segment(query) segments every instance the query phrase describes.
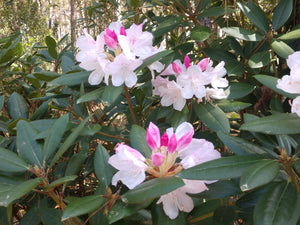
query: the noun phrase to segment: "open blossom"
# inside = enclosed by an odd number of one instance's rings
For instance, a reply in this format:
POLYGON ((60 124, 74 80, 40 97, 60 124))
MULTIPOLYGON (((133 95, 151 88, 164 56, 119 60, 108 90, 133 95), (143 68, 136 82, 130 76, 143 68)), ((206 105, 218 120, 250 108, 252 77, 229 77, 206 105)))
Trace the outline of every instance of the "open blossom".
MULTIPOLYGON (((98 35, 96 40, 89 35, 85 29, 84 34, 77 39, 76 45, 80 50, 76 56, 76 60, 80 62, 79 66, 85 70, 92 71, 89 77, 88 82, 92 85, 98 85, 104 80, 107 85, 111 76, 113 86, 121 86, 124 82, 126 86, 133 87, 137 81, 137 76, 134 71, 142 64, 142 60, 153 55, 162 50, 161 48, 157 49, 152 46, 153 35, 149 32, 142 30, 142 24, 138 25, 134 24, 127 29, 124 28, 120 22, 113 22, 99 35, 98 35)), ((163 69, 163 65, 159 62, 155 62, 148 66, 152 73, 155 70, 159 72, 163 69)))
MULTIPOLYGON (((143 182, 146 178, 145 174, 152 175, 149 177, 162 177, 173 176, 183 170, 200 164, 204 162, 220 158, 220 153, 214 149, 213 144, 203 139, 197 139, 193 138, 194 132, 193 126, 189 123, 185 122, 179 125, 175 131, 174 128, 168 128, 161 137, 159 129, 154 123, 150 122, 146 136, 146 140, 152 151, 151 159, 146 159, 136 150, 126 145, 119 145, 116 150, 116 154, 110 157, 108 162, 114 167, 119 170, 112 178, 112 184, 116 185, 117 181, 122 181, 127 187, 131 189, 143 182)), ((157 203, 158 204, 162 203, 164 211, 172 220, 177 217, 179 211, 190 212, 194 206, 192 199, 186 193, 196 194, 207 190, 206 184, 211 183, 216 181, 184 180, 185 185, 171 192, 161 196, 157 203)))
MULTIPOLYGON (((280 79, 278 81, 276 87, 288 93, 296 94, 300 94, 300 51, 298 51, 288 56, 287 63, 290 69, 290 75, 285 75, 280 79)), ((293 100, 291 112, 297 114, 300 118, 300 98, 299 96, 293 100)))
POLYGON ((174 109, 181 111, 184 107, 187 99, 191 99, 194 95, 200 102, 204 98, 210 101, 210 98, 221 99, 226 98, 223 88, 228 86, 228 81, 224 78, 223 78, 226 74, 226 70, 224 67, 224 62, 219 63, 216 67, 212 67, 212 61, 208 58, 203 59, 196 65, 191 65, 189 57, 185 55, 184 63, 182 63, 178 60, 176 60, 172 63, 158 76, 152 82, 154 89, 153 94, 158 95, 162 98, 161 103, 162 106, 168 106, 173 105, 174 109), (171 81, 167 78, 162 78, 162 76, 167 76, 169 75, 174 75, 176 79, 171 81), (208 89, 209 84, 212 88, 208 89))

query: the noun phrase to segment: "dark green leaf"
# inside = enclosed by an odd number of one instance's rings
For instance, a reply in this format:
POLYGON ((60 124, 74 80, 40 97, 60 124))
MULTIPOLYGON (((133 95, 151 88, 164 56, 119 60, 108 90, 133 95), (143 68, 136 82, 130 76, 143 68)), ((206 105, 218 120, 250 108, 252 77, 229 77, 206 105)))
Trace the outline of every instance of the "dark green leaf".
POLYGON ((206 162, 196 166, 184 170, 177 175, 185 179, 200 180, 208 180, 227 179, 239 177, 252 165, 257 162, 263 160, 257 156, 253 155, 248 155, 246 156, 234 156, 226 157, 206 162))
POLYGON ((168 32, 171 31, 177 27, 183 25, 182 20, 182 18, 178 16, 171 16, 164 21, 160 23, 159 24, 154 32, 152 32, 154 37, 158 37, 162 36, 168 32))
POLYGON ((83 82, 87 82, 88 80, 88 78, 91 72, 89 71, 84 71, 82 72, 78 72, 61 75, 61 76, 55 79, 48 83, 49 86, 58 86, 65 85, 70 86, 79 85, 83 82))
POLYGON ((297 94, 293 94, 282 91, 284 90, 279 89, 276 87, 278 80, 278 78, 269 76, 267 75, 255 75, 254 78, 264 85, 276 92, 280 94, 288 97, 294 99, 292 98, 296 98, 298 96, 297 94))
POLYGON ((272 49, 281 57, 287 59, 289 55, 293 54, 294 52, 294 50, 288 45, 284 42, 282 41, 273 40, 271 44, 272 49))
POLYGON ((296 30, 291 31, 279 37, 279 39, 284 40, 294 40, 300 38, 300 29, 296 29, 296 30))
POLYGON ((247 30, 243 28, 237 27, 223 27, 222 30, 226 32, 228 34, 236 38, 237 38, 248 41, 260 41, 264 38, 262 36, 252 31, 247 30))
POLYGON ((280 168, 280 166, 278 162, 273 160, 263 160, 263 161, 256 163, 249 168, 242 176, 240 180, 240 187, 242 191, 247 191, 266 184, 272 181, 278 175, 280 168))
POLYGON ((238 63, 235 56, 231 53, 222 49, 216 48, 204 48, 203 50, 206 54, 208 56, 219 62, 223 61, 227 64, 228 63, 238 63))
POLYGON ((18 92, 13 92, 10 96, 7 102, 8 111, 11 117, 15 120, 20 119, 18 118, 23 118, 27 119, 29 115, 29 110, 26 101, 23 96, 17 93, 18 92))
POLYGON ((121 94, 124 92, 124 86, 122 85, 118 87, 116 87, 111 85, 104 87, 104 93, 103 91, 102 99, 101 99, 104 104, 108 106, 112 105, 116 102, 122 98, 123 98, 121 94))
POLYGON ((208 224, 212 224, 213 223, 212 218, 216 209, 221 206, 221 201, 217 200, 212 200, 210 201, 206 201, 205 203, 201 204, 193 209, 194 210, 190 213, 191 219, 189 219, 189 222, 192 224, 198 224, 198 222, 202 222, 207 219, 211 219, 211 222, 208 224))
POLYGON ((231 112, 236 112, 244 109, 249 107, 250 106, 252 105, 250 103, 246 103, 237 101, 221 100, 223 101, 219 101, 217 104, 221 109, 222 110, 226 113, 231 112))
POLYGON ((209 27, 203 26, 198 26, 194 28, 191 32, 190 38, 193 40, 197 41, 201 41, 202 42, 208 39, 212 33, 211 34, 211 29, 209 27))
POLYGON ((32 74, 38 79, 44 81, 51 81, 62 75, 55 72, 47 71, 42 71, 40 72, 36 72, 32 74))
POLYGON ((177 189, 178 188, 184 186, 184 183, 181 178, 177 177, 160 177, 162 178, 158 178, 147 181, 139 185, 133 189, 129 191, 122 196, 122 200, 126 203, 138 203, 153 199, 177 189))
POLYGON ((203 18, 209 16, 214 16, 216 17, 221 16, 227 14, 227 15, 232 13, 236 11, 230 8, 226 8, 226 11, 224 6, 213 6, 215 7, 211 7, 203 11, 199 16, 199 18, 203 18))
POLYGON ((38 214, 38 209, 36 208, 31 208, 30 210, 26 212, 26 213, 21 220, 19 224, 20 225, 39 225, 41 221, 41 219, 39 215, 38 214))
POLYGON ((22 197, 29 192, 39 184, 43 178, 38 178, 34 179, 31 179, 24 182, 15 186, 15 187, 10 190, 9 191, 0 193, 0 206, 4 206, 6 207, 15 200, 22 197))
POLYGON ((73 176, 66 176, 58 179, 49 184, 45 189, 45 191, 48 191, 55 188, 56 187, 68 182, 75 180, 78 177, 75 175, 71 175, 73 176))
POLYGON ((278 156, 273 152, 268 149, 266 149, 262 147, 256 145, 241 138, 233 136, 232 135, 221 132, 217 132, 218 136, 229 149, 238 155, 260 154, 264 154, 268 153, 274 157, 278 156))
POLYGON ((0 112, 2 110, 4 103, 5 98, 4 95, 1 95, 0 98, 0 112))
POLYGON ((143 64, 137 68, 136 67, 135 72, 137 72, 148 66, 164 57, 165 57, 170 54, 174 52, 171 50, 165 50, 160 52, 159 52, 143 60, 143 64))
POLYGON ((254 225, 280 225, 285 224, 292 225, 296 225, 298 218, 299 218, 300 204, 299 196, 297 192, 292 183, 286 182, 281 182, 283 183, 278 183, 274 185, 265 193, 263 195, 258 202, 255 208, 254 213, 254 225))
POLYGON ((29 123, 23 120, 20 120, 17 125, 17 145, 18 151, 21 157, 27 161, 31 163, 32 167, 36 165, 40 168, 44 167, 43 166, 42 159, 42 151, 40 146, 35 139, 35 138, 38 133, 38 131, 29 123))
POLYGON ((293 165, 294 168, 298 174, 299 176, 300 172, 300 159, 298 158, 293 165))
POLYGON ((96 210, 102 206, 105 201, 105 199, 100 195, 95 195, 91 196, 87 196, 78 198, 75 200, 71 201, 71 202, 67 207, 63 213, 62 217, 62 221, 63 221, 69 218, 79 216, 96 210))
POLYGON ((52 37, 48 36, 46 36, 45 41, 48 48, 48 52, 51 57, 55 59, 57 59, 57 54, 58 56, 56 49, 56 42, 52 37))
POLYGON ((293 0, 280 0, 273 12, 272 23, 274 29, 276 30, 280 28, 280 27, 284 25, 290 16, 292 12, 293 6, 293 0))
POLYGON ((198 117, 207 127, 216 132, 219 131, 226 132, 224 133, 229 133, 230 131, 230 126, 229 121, 226 115, 219 107, 211 105, 210 103, 202 103, 198 104, 196 102, 193 106, 195 112, 198 117))
POLYGON ((16 154, 15 153, 11 151, 0 147, 0 171, 7 172, 25 172, 28 168, 28 167, 27 163, 16 154))
POLYGON ((243 130, 258 132, 269 134, 295 134, 300 133, 300 118, 295 114, 289 114, 279 113, 274 115, 268 116, 251 121, 242 125, 240 129, 243 130))
POLYGON ((97 100, 101 99, 104 91, 105 87, 100 87, 102 88, 99 88, 83 95, 77 100, 77 104, 79 104, 85 102, 96 100, 97 100))
POLYGON ((43 225, 64 225, 63 221, 62 223, 61 220, 61 214, 59 210, 58 209, 48 208, 38 208, 38 214, 40 215, 43 225))
POLYGON ((124 218, 134 214, 138 212, 138 210, 145 208, 152 202, 152 198, 151 200, 143 202, 140 204, 127 204, 121 201, 117 201, 109 211, 107 214, 107 217, 110 224, 111 224, 124 218))
POLYGON ((213 224, 220 225, 232 225, 235 220, 236 215, 235 213, 235 209, 231 206, 221 206, 215 210, 213 217, 213 224))
POLYGON ((226 95, 227 93, 227 98, 228 100, 233 99, 238 99, 248 95, 249 94, 254 90, 255 86, 245 83, 231 82, 228 87, 225 90, 226 95))
POLYGON ((265 33, 266 33, 270 30, 268 20, 265 14, 261 9, 260 7, 255 4, 251 1, 248 0, 247 5, 241 2, 237 2, 238 7, 242 10, 245 15, 249 18, 252 23, 262 31, 265 33))
POLYGON ((264 51, 262 52, 258 52, 251 56, 248 62, 249 67, 252 68, 259 68, 263 67, 267 65, 271 62, 271 53, 268 51, 264 51))
POLYGON ((50 168, 54 165, 57 160, 67 151, 69 147, 73 145, 76 139, 80 134, 84 126, 93 115, 92 113, 90 116, 86 118, 81 122, 79 126, 77 126, 74 130, 68 137, 59 149, 53 159, 49 167, 50 168))
POLYGON ((151 158, 152 151, 148 145, 146 139, 146 131, 141 127, 137 125, 133 125, 130 131, 130 139, 131 147, 137 150, 146 157, 149 158, 151 158))
POLYGON ((35 110, 35 112, 31 115, 30 120, 34 120, 42 118, 47 111, 48 109, 48 105, 50 102, 50 100, 48 100, 44 102, 35 110))
POLYGON ((99 144, 95 152, 94 165, 96 175, 100 182, 104 184, 105 186, 109 186, 110 183, 114 172, 114 170, 108 163, 109 155, 107 151, 103 146, 99 144))
POLYGON ((55 151, 59 145, 62 137, 66 129, 67 125, 69 121, 69 115, 67 114, 65 114, 56 121, 53 125, 49 131, 47 136, 45 140, 45 143, 43 149, 43 162, 45 163, 49 158, 55 151))

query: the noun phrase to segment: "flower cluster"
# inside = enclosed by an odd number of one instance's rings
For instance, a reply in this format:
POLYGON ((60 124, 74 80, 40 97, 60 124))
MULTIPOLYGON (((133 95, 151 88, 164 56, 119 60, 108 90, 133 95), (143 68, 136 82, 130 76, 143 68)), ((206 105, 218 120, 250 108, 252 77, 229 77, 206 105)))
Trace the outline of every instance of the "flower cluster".
POLYGON ((179 60, 176 60, 172 63, 158 76, 152 82, 154 89, 153 94, 158 95, 162 98, 160 103, 164 106, 168 106, 173 105, 174 109, 181 111, 186 103, 186 99, 190 99, 194 96, 198 97, 198 102, 201 102, 204 96, 208 101, 211 98, 218 99, 222 99, 227 97, 223 89, 220 89, 228 86, 228 81, 224 78, 223 78, 226 74, 226 70, 224 67, 224 62, 219 63, 216 67, 212 67, 212 61, 208 58, 203 59, 196 65, 190 65, 190 58, 186 54, 183 65, 179 60), (162 77, 169 75, 175 75, 176 80, 171 80, 162 77), (211 85, 211 87, 207 87, 206 85, 211 85))
MULTIPOLYGON (((213 144, 203 139, 197 139, 193 138, 194 132, 193 126, 189 123, 185 122, 178 126, 175 132, 173 128, 168 129, 161 137, 159 128, 151 122, 147 130, 146 140, 152 151, 151 159, 147 159, 136 150, 127 145, 121 144, 116 148, 116 153, 109 158, 108 162, 114 167, 119 170, 112 178, 112 184, 116 185, 118 181, 122 181, 129 189, 132 189, 145 180, 147 174, 151 177, 162 177, 173 176, 183 170, 220 157, 220 153, 214 149, 213 144)), ((190 212, 194 207, 192 199, 185 193, 191 193, 195 194, 207 190, 206 183, 211 183, 216 181, 189 180, 183 179, 185 185, 167 194, 161 196, 157 203, 163 203, 164 212, 172 219, 176 218, 179 211, 190 212)))
MULTIPOLYGON (((286 92, 296 94, 300 94, 300 51, 298 51, 288 56, 287 63, 287 64, 290 69, 290 75, 284 75, 277 83, 277 88, 281 89, 286 92)), ((291 111, 292 113, 296 113, 300 118, 300 96, 298 96, 292 101, 292 106, 291 111)))
MULTIPOLYGON (((80 62, 79 66, 87 70, 92 72, 89 77, 88 82, 92 85, 97 85, 101 83, 103 79, 107 85, 110 75, 113 86, 121 86, 124 82, 127 87, 133 87, 137 81, 137 77, 134 70, 142 64, 144 59, 160 51, 154 48, 152 44, 153 35, 149 32, 143 31, 142 24, 140 25, 133 24, 129 29, 125 30, 125 29, 120 22, 112 22, 107 29, 97 36, 96 40, 89 35, 85 29, 84 31, 84 35, 78 38, 76 44, 80 50, 75 59, 80 62)), ((163 64, 156 62, 149 66, 149 70, 160 72, 163 68, 163 64)))

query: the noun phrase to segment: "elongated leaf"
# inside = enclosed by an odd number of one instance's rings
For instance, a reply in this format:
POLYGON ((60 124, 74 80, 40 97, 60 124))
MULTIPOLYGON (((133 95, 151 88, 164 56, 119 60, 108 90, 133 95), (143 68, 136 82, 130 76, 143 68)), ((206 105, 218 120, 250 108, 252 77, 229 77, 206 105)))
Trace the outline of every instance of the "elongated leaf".
POLYGON ((182 186, 184 186, 184 183, 181 178, 177 177, 161 177, 163 178, 158 178, 147 181, 139 185, 133 189, 129 191, 122 196, 122 200, 126 203, 138 203, 142 202, 159 197, 160 196, 168 193, 182 186))
POLYGON ((15 120, 22 118, 27 119, 29 115, 29 110, 25 99, 21 95, 16 92, 13 92, 10 96, 7 102, 8 111, 11 117, 15 120))
POLYGON ((279 113, 274 115, 268 116, 251 121, 242 125, 240 129, 243 130, 258 132, 269 134, 295 134, 300 133, 300 118, 295 114, 291 114, 279 113))
POLYGON ((252 189, 266 184, 272 181, 278 175, 280 168, 280 166, 278 162, 273 160, 263 160, 263 161, 256 163, 249 168, 242 176, 240 180, 240 187, 242 191, 247 191, 252 189))
POLYGON ((182 17, 176 16, 171 15, 171 16, 164 21, 159 24, 154 32, 152 32, 154 37, 158 37, 162 36, 168 32, 174 29, 179 26, 183 26, 182 17))
POLYGON ((252 31, 247 30, 243 28, 237 27, 225 27, 221 29, 223 30, 223 31, 232 36, 243 40, 250 41, 260 41, 264 38, 262 36, 252 31))
POLYGON ((26 181, 22 183, 17 185, 13 188, 7 192, 4 192, 0 193, 0 206, 4 206, 6 207, 15 200, 22 197, 29 192, 40 183, 43 178, 37 178, 35 179, 31 179, 26 181))
POLYGON ((57 59, 58 53, 57 55, 56 46, 56 42, 52 37, 48 36, 46 36, 45 41, 47 45, 48 48, 48 52, 51 57, 55 59, 57 59))
POLYGON ((78 177, 75 175, 71 175, 73 176, 68 176, 62 177, 49 184, 45 189, 45 191, 48 191, 56 187, 68 182, 75 180, 78 177))
POLYGON ((207 55, 215 60, 220 62, 223 61, 227 64, 230 63, 238 63, 235 56, 231 53, 222 49, 216 48, 204 48, 203 50, 207 55))
POLYGON ((294 50, 288 45, 284 42, 282 41, 273 40, 271 44, 272 49, 281 57, 287 59, 289 55, 293 54, 294 52, 294 50))
POLYGON ((300 38, 300 29, 296 29, 296 30, 291 31, 279 37, 279 39, 284 40, 294 40, 300 38))
POLYGON ((0 171, 7 172, 25 172, 28 168, 28 167, 27 163, 16 154, 15 153, 11 151, 0 147, 0 171))
POLYGON ((143 202, 140 204, 127 204, 121 201, 117 201, 109 211, 107 214, 107 217, 110 224, 111 224, 124 218, 134 214, 138 212, 138 210, 145 208, 153 201, 151 200, 143 202))
POLYGON ((229 121, 225 114, 219 107, 211 105, 212 104, 206 103, 202 103, 198 104, 194 104, 193 107, 196 114, 201 121, 208 127, 212 130, 216 132, 221 131, 226 133, 230 133, 230 128, 229 121))
POLYGON ((17 145, 18 151, 21 157, 27 161, 31 163, 32 167, 36 165, 40 168, 44 167, 43 166, 42 159, 42 151, 40 146, 35 139, 35 138, 38 133, 38 131, 29 123, 23 120, 20 120, 17 125, 17 145))
POLYGON ((61 215, 59 210, 57 209, 42 207, 44 208, 39 208, 37 209, 42 221, 43 225, 64 225, 64 224, 61 220, 61 215))
POLYGON ((2 110, 4 103, 5 98, 4 95, 1 95, 0 98, 0 112, 2 110))
POLYGON ((77 100, 77 104, 90 101, 102 99, 100 98, 102 97, 105 87, 100 87, 102 88, 97 89, 83 95, 77 100))
POLYGON ((79 216, 94 211, 100 207, 102 206, 105 201, 105 199, 100 195, 95 195, 91 196, 81 197, 77 199, 72 201, 67 207, 63 213, 62 217, 62 221, 63 221, 69 218, 79 216))
POLYGON ((98 146, 95 152, 94 165, 96 175, 101 183, 102 183, 106 186, 108 186, 111 182, 112 177, 114 172, 114 170, 108 163, 108 161, 109 155, 107 151, 102 145, 98 145, 98 146))
POLYGON ((267 75, 255 75, 254 78, 264 85, 276 92, 282 95, 293 99, 297 97, 298 96, 297 94, 293 94, 282 91, 284 90, 279 89, 276 87, 278 80, 278 78, 269 76, 267 75))
POLYGON ((55 79, 60 76, 62 75, 55 72, 47 71, 42 71, 40 72, 36 72, 32 74, 38 79, 44 81, 51 81, 55 79))
POLYGON ((133 125, 130 131, 130 142, 132 147, 137 150, 146 157, 149 158, 151 158, 152 151, 148 145, 146 139, 146 132, 142 127, 135 125, 133 125))
POLYGON ((226 95, 227 93, 227 98, 228 100, 233 99, 238 99, 248 95, 249 94, 254 90, 255 86, 249 84, 243 83, 234 82, 230 83, 228 87, 225 90, 226 95))
POLYGON ((252 104, 243 102, 235 101, 223 100, 217 103, 218 107, 226 113, 231 112, 236 112, 242 110, 251 106, 251 105, 252 104))
POLYGON ((273 12, 272 23, 273 26, 275 30, 279 29, 280 27, 284 25, 290 16, 292 12, 293 6, 293 0, 280 0, 273 12))
POLYGON ((257 156, 253 155, 248 155, 246 156, 234 156, 226 157, 206 162, 202 164, 183 170, 177 175, 185 179, 200 180, 208 180, 227 179, 239 177, 252 165, 257 162, 263 160, 257 156))
POLYGON ((209 27, 203 26, 198 26, 192 30, 191 33, 190 37, 192 40, 199 41, 204 41, 209 38, 212 33, 211 34, 211 29, 209 27))
POLYGON ((57 120, 51 128, 45 140, 45 143, 43 149, 43 162, 46 162, 49 158, 55 151, 59 145, 60 143, 60 141, 64 133, 66 128, 69 121, 69 115, 67 114, 65 114, 57 120))
POLYGON ((227 147, 231 150, 238 155, 260 154, 264 154, 268 153, 274 157, 278 157, 277 156, 274 152, 264 148, 256 145, 241 138, 233 136, 232 135, 221 132, 217 132, 218 136, 227 147))
POLYGON ((104 87, 104 93, 103 91, 102 99, 101 99, 105 105, 110 106, 114 104, 116 102, 118 102, 123 98, 121 94, 124 92, 124 86, 122 85, 118 87, 116 87, 111 85, 104 87))
POLYGON ((281 182, 283 183, 278 183, 274 185, 265 193, 263 195, 259 200, 254 210, 254 225, 281 225, 283 224, 296 225, 299 215, 300 207, 300 203, 299 196, 297 192, 292 183, 286 182, 281 182))
POLYGON ((236 11, 230 8, 227 8, 226 11, 224 6, 213 6, 215 7, 211 7, 203 11, 199 16, 199 18, 203 18, 209 16, 215 16, 213 17, 221 16, 227 14, 227 15, 232 13, 236 11))
POLYGON ((261 52, 255 53, 255 54, 251 56, 248 62, 249 67, 254 68, 259 68, 263 67, 267 65, 271 62, 271 53, 268 51, 263 51, 261 52))
POLYGON ((143 64, 137 68, 136 67, 135 72, 137 72, 148 66, 164 57, 166 57, 166 56, 171 54, 172 52, 173 54, 173 50, 166 50, 159 52, 143 60, 143 64))
POLYGON ((87 82, 88 80, 89 74, 92 72, 88 71, 84 71, 82 72, 70 73, 62 75, 59 77, 55 79, 48 83, 49 86, 60 86, 64 85, 71 86, 79 85, 83 82, 87 82))
POLYGON ((248 1, 247 4, 247 5, 241 2, 237 2, 238 7, 242 10, 245 15, 249 18, 252 23, 262 31, 265 33, 269 31, 269 25, 268 20, 265 14, 261 9, 259 6, 255 5, 252 1, 248 1))
POLYGON ((32 115, 31 114, 30 120, 34 120, 42 118, 47 111, 48 109, 48 105, 50 102, 50 100, 48 100, 44 102, 39 106, 39 109, 38 107, 32 115))
POLYGON ((80 134, 80 133, 84 127, 85 123, 86 124, 93 114, 90 115, 90 116, 86 118, 81 122, 79 126, 76 127, 74 131, 70 134, 63 144, 59 149, 58 151, 54 157, 50 165, 50 168, 54 165, 57 160, 67 151, 70 146, 74 144, 74 142, 76 139, 80 134))

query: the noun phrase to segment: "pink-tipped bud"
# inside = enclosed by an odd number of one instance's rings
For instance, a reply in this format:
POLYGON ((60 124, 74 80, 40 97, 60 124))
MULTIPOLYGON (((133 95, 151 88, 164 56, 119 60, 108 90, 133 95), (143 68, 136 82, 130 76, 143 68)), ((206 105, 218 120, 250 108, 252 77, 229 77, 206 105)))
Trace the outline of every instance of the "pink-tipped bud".
POLYGON ((117 45, 118 41, 116 33, 108 28, 106 28, 106 33, 104 35, 105 44, 110 48, 115 49, 117 45))
POLYGON ((172 67, 173 71, 177 74, 179 74, 183 71, 182 70, 179 64, 174 62, 172 63, 172 67))
POLYGON ((127 34, 125 28, 122 26, 121 25, 120 31, 120 35, 127 36, 127 34))
POLYGON ((161 146, 168 146, 169 140, 168 134, 166 132, 162 135, 161 140, 161 146))
POLYGON ((153 165, 157 166, 157 167, 161 166, 164 160, 165 156, 166 155, 164 155, 159 152, 152 154, 151 157, 153 165))
POLYGON ((194 134, 194 130, 192 128, 191 130, 182 136, 178 141, 178 143, 177 143, 179 148, 183 148, 187 146, 192 140, 193 134, 194 134))
POLYGON ((173 134, 170 139, 169 143, 168 144, 168 152, 171 153, 175 152, 175 151, 177 147, 177 139, 175 134, 173 134))
POLYGON ((210 59, 211 58, 204 58, 206 59, 202 59, 198 64, 200 67, 202 71, 206 70, 207 66, 209 65, 210 59))
POLYGON ((146 140, 150 148, 154 151, 158 150, 157 149, 160 145, 160 133, 159 129, 156 125, 151 122, 150 123, 148 129, 147 127, 146 140))
POLYGON ((186 55, 184 59, 184 64, 187 70, 188 67, 190 67, 190 59, 188 55, 186 55))

